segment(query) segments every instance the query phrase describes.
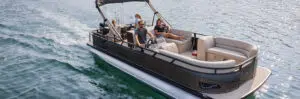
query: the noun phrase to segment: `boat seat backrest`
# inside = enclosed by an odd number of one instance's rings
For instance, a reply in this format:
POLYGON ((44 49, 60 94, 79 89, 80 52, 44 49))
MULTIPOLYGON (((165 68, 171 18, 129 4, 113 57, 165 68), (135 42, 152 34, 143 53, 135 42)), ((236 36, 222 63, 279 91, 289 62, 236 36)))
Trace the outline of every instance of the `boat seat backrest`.
MULTIPOLYGON (((190 69, 194 71, 204 72, 208 73, 212 73, 215 71, 212 69, 201 68, 201 67, 218 68, 222 68, 231 67, 235 66, 235 60, 218 61, 205 61, 199 60, 185 56, 172 52, 165 50, 159 50, 159 53, 172 57, 178 59, 182 60, 180 61, 175 61, 173 62, 176 64, 185 68, 190 69), (181 61, 188 63, 193 64, 193 65, 186 64, 181 61), (196 66, 193 66, 194 65, 196 66)), ((220 70, 217 72, 220 73, 232 72, 236 70, 236 68, 232 68, 234 69, 220 70)))
POLYGON ((176 29, 170 29, 170 32, 173 34, 180 36, 184 36, 184 39, 191 39, 191 38, 193 34, 193 32, 187 31, 176 29))
POLYGON ((130 30, 128 31, 127 32, 127 36, 126 37, 128 38, 126 38, 129 43, 131 43, 130 46, 130 47, 134 47, 133 46, 136 45, 134 33, 134 30, 130 30), (132 44, 133 44, 134 45, 132 45, 132 44))
POLYGON ((178 49, 176 44, 174 43, 161 43, 163 44, 160 49, 166 50, 174 53, 178 53, 178 49))
POLYGON ((257 47, 249 43, 243 42, 245 41, 235 40, 231 39, 222 37, 216 37, 215 40, 216 47, 226 48, 227 49, 232 50, 243 53, 244 54, 248 57, 250 57, 257 54, 257 47))
POLYGON ((169 43, 173 42, 177 45, 179 52, 180 53, 185 52, 191 50, 192 44, 191 38, 193 33, 191 32, 186 31, 182 30, 175 29, 171 29, 171 30, 170 32, 174 34, 179 36, 183 36, 184 38, 184 40, 177 40, 168 38, 164 38, 167 40, 165 41, 169 43))

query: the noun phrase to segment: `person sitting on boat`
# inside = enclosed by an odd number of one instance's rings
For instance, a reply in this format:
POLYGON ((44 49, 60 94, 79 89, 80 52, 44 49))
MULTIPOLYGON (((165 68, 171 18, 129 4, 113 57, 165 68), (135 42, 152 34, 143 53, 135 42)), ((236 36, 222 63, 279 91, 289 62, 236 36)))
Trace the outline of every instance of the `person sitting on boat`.
POLYGON ((153 40, 155 36, 148 32, 149 31, 145 28, 144 27, 144 21, 142 20, 141 19, 138 23, 139 29, 138 27, 135 31, 135 37, 137 45, 141 47, 145 47, 145 44, 147 40, 146 37, 147 33, 153 40))
POLYGON ((115 19, 112 19, 112 25, 115 27, 117 27, 117 24, 115 19))
POLYGON ((115 19, 112 19, 112 26, 119 32, 121 32, 121 26, 118 24, 117 23, 115 19))
POLYGON ((138 22, 142 20, 142 19, 141 15, 137 13, 136 15, 135 13, 135 24, 134 25, 135 29, 139 28, 139 26, 138 22))
POLYGON ((169 32, 169 30, 170 28, 164 24, 162 20, 159 18, 158 20, 157 18, 156 25, 154 28, 154 31, 155 35, 157 38, 162 37, 174 39, 179 40, 181 40, 185 37, 181 36, 178 36, 169 32))
POLYGON ((117 24, 116 20, 114 19, 112 19, 112 23, 113 27, 114 27, 118 30, 117 31, 121 32, 121 26, 117 24))

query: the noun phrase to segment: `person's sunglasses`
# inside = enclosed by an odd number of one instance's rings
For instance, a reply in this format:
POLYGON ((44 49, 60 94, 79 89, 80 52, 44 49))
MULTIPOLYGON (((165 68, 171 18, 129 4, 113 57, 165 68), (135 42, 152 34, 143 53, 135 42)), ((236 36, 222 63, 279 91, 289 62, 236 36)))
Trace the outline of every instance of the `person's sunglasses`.
POLYGON ((140 24, 140 28, 143 28, 144 26, 144 24, 140 24))

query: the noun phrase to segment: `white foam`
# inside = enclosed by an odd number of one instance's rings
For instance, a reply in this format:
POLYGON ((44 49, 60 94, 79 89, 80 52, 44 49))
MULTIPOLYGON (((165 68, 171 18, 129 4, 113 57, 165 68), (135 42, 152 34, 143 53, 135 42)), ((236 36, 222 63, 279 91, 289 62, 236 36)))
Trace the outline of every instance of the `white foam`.
POLYGON ((92 30, 92 29, 87 26, 87 25, 80 22, 74 18, 67 15, 65 15, 58 13, 53 13, 49 11, 41 9, 38 10, 41 12, 41 16, 48 19, 54 20, 59 26, 60 27, 66 28, 66 30, 71 31, 71 33, 67 33, 62 30, 58 30, 55 28, 46 27, 51 29, 51 31, 43 31, 45 32, 43 36, 46 38, 53 39, 54 41, 64 45, 83 44, 85 44, 86 41, 88 41, 88 36, 87 36, 89 31, 92 30), (53 33, 48 33, 51 32, 53 33))

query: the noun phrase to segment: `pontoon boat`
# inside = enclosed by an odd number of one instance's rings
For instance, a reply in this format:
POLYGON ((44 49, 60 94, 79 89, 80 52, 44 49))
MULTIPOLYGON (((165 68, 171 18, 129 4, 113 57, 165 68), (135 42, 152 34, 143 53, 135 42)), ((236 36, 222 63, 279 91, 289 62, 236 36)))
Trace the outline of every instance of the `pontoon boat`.
MULTIPOLYGON (((115 66, 118 68, 140 79, 149 85, 151 80, 142 80, 147 79, 138 74, 133 74, 137 71, 140 71, 172 86, 196 96, 204 97, 228 99, 239 98, 243 98, 257 90, 267 79, 271 73, 269 69, 257 66, 257 56, 258 50, 257 46, 243 41, 230 38, 210 36, 198 33, 171 28, 171 33, 183 36, 184 40, 178 40, 163 38, 163 41, 155 44, 151 38, 147 43, 147 48, 136 46, 134 35, 134 28, 132 28, 132 24, 119 24, 118 27, 112 25, 112 24, 103 12, 102 7, 108 4, 131 2, 145 2, 153 11, 153 17, 151 26, 149 23, 146 27, 149 32, 153 32, 153 25, 155 22, 155 18, 160 17, 168 25, 170 25, 160 13, 156 11, 149 0, 96 0, 95 3, 98 10, 103 18, 103 21, 98 29, 94 30, 89 33, 89 40, 88 45, 92 47, 94 51, 98 51, 104 55, 112 57, 117 60, 125 63, 131 67, 115 66), (128 71, 129 68, 134 68, 136 71, 128 71)), ((175 91, 165 87, 164 93, 178 99, 180 95, 168 94, 168 91, 175 91)), ((151 86, 159 89, 158 85, 150 85, 151 86)))

